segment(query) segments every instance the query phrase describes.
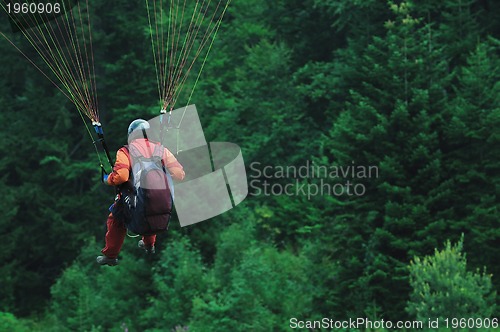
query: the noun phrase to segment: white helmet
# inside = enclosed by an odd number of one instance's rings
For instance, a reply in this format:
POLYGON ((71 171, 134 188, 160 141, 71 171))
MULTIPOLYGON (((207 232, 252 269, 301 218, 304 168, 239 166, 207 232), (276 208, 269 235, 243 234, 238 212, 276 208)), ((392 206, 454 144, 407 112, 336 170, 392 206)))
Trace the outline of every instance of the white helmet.
POLYGON ((148 122, 142 119, 137 119, 133 121, 132 121, 129 126, 128 129, 128 137, 134 131, 138 129, 143 129, 145 130, 150 128, 150 126, 148 122))

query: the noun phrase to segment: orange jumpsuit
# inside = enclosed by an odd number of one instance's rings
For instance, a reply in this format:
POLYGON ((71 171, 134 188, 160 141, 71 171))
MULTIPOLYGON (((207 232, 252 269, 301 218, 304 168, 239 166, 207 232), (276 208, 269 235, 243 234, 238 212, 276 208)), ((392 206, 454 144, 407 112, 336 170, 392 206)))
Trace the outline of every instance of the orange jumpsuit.
MULTIPOLYGON (((116 258, 121 250, 127 231, 123 221, 116 218, 110 213, 107 220, 107 232, 105 238, 106 246, 100 251, 109 258, 116 258)), ((107 184, 113 186, 117 186, 128 181, 130 176, 131 166, 130 156, 127 148, 123 147, 118 150, 113 170, 109 175, 107 180, 107 184)), ((172 178, 179 181, 184 179, 185 174, 182 166, 171 152, 165 148, 163 159, 164 164, 169 173, 171 174, 172 178)), ((138 146, 142 155, 147 158, 151 157, 154 150, 155 143, 144 138, 140 138, 133 141, 134 145, 138 146)), ((150 235, 148 236, 143 236, 143 240, 146 247, 149 248, 155 245, 156 235, 150 235)))

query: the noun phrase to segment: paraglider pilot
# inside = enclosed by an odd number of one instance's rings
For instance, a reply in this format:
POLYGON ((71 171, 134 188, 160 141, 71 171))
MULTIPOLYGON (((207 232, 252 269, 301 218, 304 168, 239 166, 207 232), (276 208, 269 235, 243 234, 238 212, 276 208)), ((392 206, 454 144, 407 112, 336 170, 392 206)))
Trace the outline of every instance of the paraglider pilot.
MULTIPOLYGON (((141 119, 132 121, 128 128, 128 135, 130 144, 134 144, 145 158, 150 158, 152 153, 152 146, 159 146, 164 149, 162 161, 166 171, 170 174, 172 178, 179 181, 184 179, 185 174, 182 166, 168 149, 161 146, 160 143, 156 143, 141 135, 134 134, 149 129, 149 123, 141 119)), ((97 263, 101 265, 108 265, 112 266, 118 264, 118 256, 127 233, 127 229, 124 222, 120 217, 110 213, 107 219, 107 231, 105 237, 105 246, 101 251, 103 255, 97 257, 97 263)), ((104 175, 103 180, 107 185, 114 186, 119 186, 131 180, 132 174, 132 163, 130 153, 128 147, 124 146, 118 150, 113 170, 109 175, 104 175)), ((154 253, 155 249, 156 233, 149 235, 144 235, 137 245, 148 253, 154 253)))

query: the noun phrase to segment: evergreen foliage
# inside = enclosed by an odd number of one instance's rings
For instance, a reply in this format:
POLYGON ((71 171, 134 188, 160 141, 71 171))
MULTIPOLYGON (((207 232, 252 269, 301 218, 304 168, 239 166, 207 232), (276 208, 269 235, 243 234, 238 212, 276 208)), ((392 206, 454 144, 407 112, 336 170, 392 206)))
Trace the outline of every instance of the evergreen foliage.
MULTIPOLYGON (((231 2, 191 101, 197 105, 207 141, 231 141, 241 146, 250 185, 253 179, 283 186, 292 183, 292 192, 302 185, 360 183, 366 190, 363 195, 265 195, 252 188, 245 201, 227 213, 182 229, 173 218, 168 235, 159 235, 156 256, 146 258, 137 248, 137 239, 126 238, 118 267, 96 267, 95 257, 104 243, 105 220, 115 192, 99 182, 100 169, 93 145, 73 105, 7 42, 0 38, 0 197, 0 330, 27 331, 279 331, 289 329, 289 318, 316 319, 334 316, 338 319, 363 317, 388 320, 442 318, 453 314, 498 317, 497 295, 500 282, 499 250, 500 126, 500 8, 494 0, 394 1, 280 1, 251 0, 231 2), (377 166, 377 176, 366 178, 268 178, 251 167, 300 166, 310 163, 327 167, 352 165, 377 166), (463 233, 467 242, 458 241, 463 233), (447 240, 444 250, 437 250, 447 240)), ((158 115, 157 87, 145 3, 90 1, 101 120, 112 152, 125 143, 129 121, 158 115)), ((8 33, 33 58, 37 57, 22 42, 22 36, 8 33)), ((0 18, 0 31, 9 33, 8 21, 0 18)))
POLYGON ((469 272, 466 268, 466 258, 463 249, 463 236, 458 243, 452 246, 450 240, 446 242, 444 249, 440 251, 436 250, 433 256, 427 256, 422 259, 415 257, 410 266, 410 282, 412 289, 407 309, 410 315, 419 320, 424 321, 431 317, 442 319, 450 318, 450 313, 453 313, 454 317, 467 318, 490 318, 495 311, 495 294, 492 290, 491 275, 487 275, 485 271, 469 272))

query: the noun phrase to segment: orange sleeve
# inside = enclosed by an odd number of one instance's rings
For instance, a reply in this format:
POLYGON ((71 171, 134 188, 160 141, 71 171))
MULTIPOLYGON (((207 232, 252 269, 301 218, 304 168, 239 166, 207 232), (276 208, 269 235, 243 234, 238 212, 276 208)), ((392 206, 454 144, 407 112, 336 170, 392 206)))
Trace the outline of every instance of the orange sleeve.
POLYGON ((183 180, 185 176, 185 171, 184 173, 183 167, 177 160, 173 154, 166 148, 165 147, 165 152, 163 161, 164 161, 166 167, 174 180, 182 181, 183 180))
POLYGON ((128 152, 124 147, 118 150, 116 157, 116 161, 113 168, 113 171, 109 174, 107 182, 108 185, 116 186, 128 181, 130 173, 130 162, 128 152))

